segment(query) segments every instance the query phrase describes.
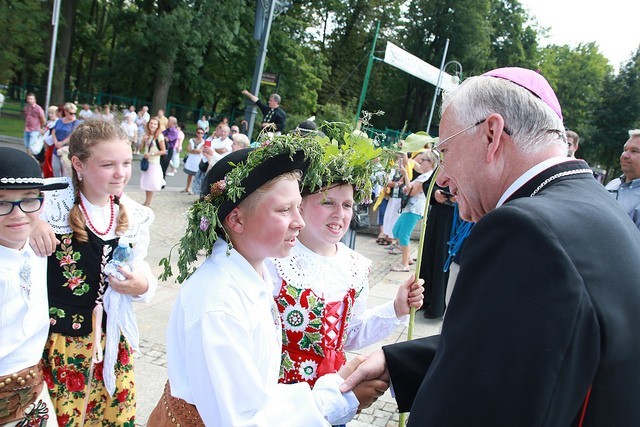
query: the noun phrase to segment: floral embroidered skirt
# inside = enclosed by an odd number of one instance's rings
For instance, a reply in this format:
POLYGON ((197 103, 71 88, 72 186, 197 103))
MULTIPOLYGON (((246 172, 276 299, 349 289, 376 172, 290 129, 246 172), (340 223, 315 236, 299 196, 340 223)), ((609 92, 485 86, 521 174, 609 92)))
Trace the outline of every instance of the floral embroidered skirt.
MULTIPOLYGON (((91 375, 90 387, 87 380, 90 375, 92 352, 92 336, 71 337, 51 332, 44 350, 44 376, 56 413, 59 427, 82 427, 83 410, 86 404, 85 426, 93 426, 134 427, 136 411, 135 386, 131 349, 123 336, 121 336, 115 369, 116 381, 116 389, 113 397, 109 396, 103 381, 102 363, 96 364, 91 375), (88 400, 85 395, 90 388, 88 400)), ((102 341, 104 347, 104 335, 102 341)))

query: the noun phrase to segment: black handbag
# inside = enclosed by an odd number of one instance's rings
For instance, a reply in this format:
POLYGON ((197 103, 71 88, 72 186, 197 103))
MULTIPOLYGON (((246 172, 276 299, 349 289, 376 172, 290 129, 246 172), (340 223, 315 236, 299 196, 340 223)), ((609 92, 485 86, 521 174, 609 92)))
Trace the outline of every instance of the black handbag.
POLYGON ((409 194, 405 193, 404 190, 405 185, 401 185, 403 186, 400 189, 400 196, 401 200, 400 207, 400 211, 402 211, 407 205, 410 198, 409 194))
POLYGON ((352 218, 350 224, 350 228, 353 230, 360 230, 368 228, 371 226, 370 222, 368 209, 368 205, 361 204, 355 206, 352 218))
POLYGON ((140 167, 141 171, 147 171, 149 167, 149 162, 148 158, 142 158, 140 162, 140 167))

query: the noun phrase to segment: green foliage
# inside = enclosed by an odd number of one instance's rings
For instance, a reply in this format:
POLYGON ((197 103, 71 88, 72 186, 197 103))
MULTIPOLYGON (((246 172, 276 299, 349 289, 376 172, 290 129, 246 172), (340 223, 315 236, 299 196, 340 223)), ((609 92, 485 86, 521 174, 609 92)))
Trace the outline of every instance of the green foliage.
POLYGON ((379 157, 382 151, 362 132, 353 130, 350 125, 343 123, 332 123, 326 122, 320 127, 326 136, 319 139, 323 149, 323 165, 321 177, 305 177, 305 181, 310 182, 311 189, 323 187, 329 187, 334 183, 346 183, 354 186, 354 199, 357 204, 369 197, 372 191, 372 185, 371 178, 373 174, 372 165, 372 160, 379 157))
POLYGON ((340 122, 348 123, 352 121, 356 107, 354 102, 348 103, 345 105, 329 102, 329 103, 318 105, 317 116, 317 121, 340 122))
MULTIPOLYGON (((639 127, 637 68, 637 52, 616 76, 594 43, 539 48, 547 30, 538 26, 517 0, 294 0, 290 8, 273 20, 264 71, 279 74, 282 105, 289 117, 286 132, 314 114, 318 121, 351 122, 359 99, 377 20, 381 25, 375 56, 381 58, 387 41, 391 41, 435 67, 440 65, 447 38, 450 42, 446 61, 459 61, 463 67, 463 76, 477 75, 491 68, 505 66, 539 67, 558 92, 568 127, 577 131, 582 138, 579 154, 591 162, 614 168, 628 128, 639 127)), ((259 43, 252 38, 256 0, 64 0, 57 49, 61 53, 54 75, 53 99, 56 103, 63 89, 74 91, 75 100, 93 102, 92 95, 101 91, 152 102, 152 113, 169 102, 220 112, 243 108, 246 99, 239 92, 250 85, 259 43)), ((45 85, 50 52, 52 0, 0 0, 0 44, 0 83, 45 85)), ((434 87, 386 64, 374 62, 363 110, 386 112, 385 116, 373 116, 371 126, 398 129, 406 125, 409 132, 424 130, 434 95, 434 87)), ((276 88, 262 85, 260 96, 264 100, 276 88)), ((0 133, 14 134, 3 118, 0 133)))
POLYGON ((48 52, 50 41, 50 5, 36 0, 0 0, 0 47, 0 83, 8 83, 15 79, 32 82, 40 79, 47 69, 48 52))
POLYGON ((628 62, 622 66, 618 75, 608 75, 604 81, 601 100, 594 112, 592 122, 595 129, 593 133, 593 149, 589 144, 585 149, 593 151, 592 157, 598 160, 599 165, 607 171, 609 179, 619 174, 619 158, 623 145, 628 138, 628 130, 640 127, 640 47, 628 62))
MULTIPOLYGON (((196 201, 187 213, 187 225, 185 233, 178 244, 178 259, 177 264, 179 272, 176 281, 182 284, 195 270, 192 264, 196 261, 199 251, 203 250, 210 254, 214 244, 221 234, 226 234, 223 227, 224 218, 218 218, 218 212, 223 203, 228 200, 235 202, 241 199, 245 192, 246 179, 254 169, 272 157, 287 154, 291 157, 298 151, 302 150, 309 164, 305 173, 305 182, 313 183, 318 181, 324 167, 321 161, 322 155, 320 145, 310 138, 306 138, 292 134, 276 137, 259 148, 250 152, 246 161, 237 165, 228 173, 223 180, 213 184, 209 193, 201 200, 196 201)), ((161 259, 160 264, 164 269, 159 279, 165 280, 172 276, 171 252, 168 257, 161 259)), ((230 248, 232 244, 229 238, 225 236, 230 248)))
POLYGON ((493 67, 518 66, 528 68, 535 68, 538 56, 537 47, 537 29, 527 23, 529 18, 518 0, 492 0, 490 18, 492 32, 491 39, 491 60, 487 63, 493 67))

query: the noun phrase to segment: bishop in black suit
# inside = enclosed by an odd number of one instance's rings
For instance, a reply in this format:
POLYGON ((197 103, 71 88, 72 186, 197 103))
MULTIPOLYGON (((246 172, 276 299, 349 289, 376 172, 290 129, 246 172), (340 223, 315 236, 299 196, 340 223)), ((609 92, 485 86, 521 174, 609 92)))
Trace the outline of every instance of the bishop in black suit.
POLYGON ((437 183, 448 186, 457 199, 462 219, 477 222, 466 243, 456 283, 440 335, 388 346, 370 356, 345 383, 344 390, 364 378, 389 377, 401 412, 410 410, 409 426, 640 426, 640 263, 640 232, 592 175, 586 162, 565 158, 567 150, 560 106, 548 82, 534 71, 506 67, 467 80, 444 100, 440 131, 444 137, 437 148, 445 162, 437 183))

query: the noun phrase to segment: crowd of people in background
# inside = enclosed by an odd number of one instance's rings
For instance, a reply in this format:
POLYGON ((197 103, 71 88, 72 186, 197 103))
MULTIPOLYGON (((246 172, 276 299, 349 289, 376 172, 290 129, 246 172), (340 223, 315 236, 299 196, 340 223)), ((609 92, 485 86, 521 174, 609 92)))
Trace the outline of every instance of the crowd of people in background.
MULTIPOLYGON (((168 333, 169 381, 153 417, 162 426, 173 417, 164 404, 168 401, 194 413, 195 421, 228 424, 255 418, 280 423, 293 418, 326 420, 342 425, 393 382, 400 409, 411 409, 413 426, 425 419, 442 426, 454 418, 467 425, 478 414, 486 420, 516 419, 533 408, 552 411, 554 419, 575 421, 581 411, 593 420, 639 421, 640 415, 628 402, 640 388, 633 358, 640 355, 640 342, 616 326, 615 318, 637 319, 639 291, 634 286, 640 239, 640 130, 630 130, 619 161, 623 173, 602 189, 586 162, 576 158, 581 137, 563 126, 560 105, 544 77, 512 67, 469 79, 443 106, 442 131, 449 137, 409 148, 400 146, 386 169, 375 158, 366 170, 377 189, 363 198, 350 176, 331 175, 331 168, 306 154, 302 140, 293 152, 274 143, 251 151, 252 141, 224 116, 215 126, 205 115, 197 118, 194 131, 161 108, 152 116, 146 106, 113 112, 109 106, 65 104, 42 110, 32 92, 25 97, 24 150, 39 160, 41 173, 35 172, 29 156, 5 153, 27 172, 20 171, 0 156, 8 175, 0 184, 0 219, 26 214, 30 233, 13 242, 0 228, 0 252, 8 252, 2 261, 48 255, 50 266, 34 272, 48 283, 49 326, 42 320, 29 345, 44 348, 43 359, 0 370, 3 388, 12 373, 32 369, 47 381, 48 393, 35 395, 46 409, 66 421, 105 420, 122 426, 135 420, 135 392, 131 353, 138 343, 131 302, 151 298, 157 283, 145 261, 154 193, 166 188, 166 179, 183 171, 187 179, 182 194, 205 196, 215 207, 200 230, 214 234, 213 255, 187 282, 174 309, 168 333), (369 261, 341 242, 348 231, 357 201, 378 210, 379 233, 376 241, 399 260, 390 270, 403 273, 412 271, 410 238, 419 220, 427 221, 420 271, 400 285, 394 302, 378 310, 366 310, 369 261), (363 347, 387 336, 413 308, 423 308, 425 318, 450 318, 440 337, 386 347, 345 367, 344 349, 363 347), (138 252, 130 270, 105 276, 103 270, 121 242, 138 252), (238 201, 215 189, 237 166, 248 169, 240 184, 251 190, 238 201), (271 274, 281 286, 236 301, 223 298, 225 289, 237 290, 261 282, 271 274), (146 193, 143 206, 124 196, 133 158, 140 158, 140 188, 146 193), (317 172, 323 185, 295 193, 306 169, 317 172), (547 130, 534 148, 526 134, 539 132, 524 123, 535 114, 547 130), (493 378, 470 385, 455 373, 487 369, 493 378), (501 374, 509 353, 531 363, 519 363, 508 378, 501 374), (528 395, 545 396, 552 385, 561 387, 553 403, 526 400, 528 395), (614 271, 588 267, 595 256, 606 256, 614 271), (522 117, 507 107, 506 94, 528 110, 522 117), (520 410, 492 411, 494 396, 520 410), (294 405, 289 413, 265 403, 276 398, 294 405), (454 412, 459 399, 474 403, 470 414, 454 412), (219 290, 207 286, 212 273, 225 275, 219 290), (587 234, 606 247, 606 254, 591 248, 587 234), (46 186, 40 177, 67 178, 56 186, 46 186), (59 191, 44 208, 41 192, 59 191), (212 363, 227 367, 224 374, 207 372, 212 363), (270 208, 275 203, 286 203, 286 217, 270 208), (207 352, 194 353, 189 340, 205 345, 207 352), (270 154, 262 158, 269 170, 256 166, 261 149, 270 154), (83 375, 82 389, 64 375, 83 375), (477 319, 491 326, 491 337, 478 328, 477 319), (270 338, 254 348, 247 348, 254 337, 270 338), (476 145, 456 141, 477 133, 476 145), (259 309, 243 310, 248 300, 258 302, 259 309), (183 333, 196 320, 206 327, 183 333), (267 397, 253 399, 245 385, 267 397), (608 294, 599 289, 608 283, 617 291, 608 294), (519 342, 519 331, 527 331, 528 343, 519 342), (293 311, 307 315, 302 327, 293 311), (624 347, 635 356, 618 359, 624 347), (104 158, 109 161, 109 173, 98 165, 104 158), (114 313, 102 321, 102 306, 114 313), (215 336, 226 327, 226 342, 215 336), (482 310, 496 306, 498 317, 482 310), (529 321, 542 313, 541 326, 529 321), (31 235, 34 248, 25 249, 31 235), (570 215, 580 222, 573 229, 570 215), (474 117, 485 108, 487 117, 474 117)), ((280 136, 286 119, 279 94, 271 94, 267 105, 245 89, 242 93, 263 112, 262 130, 280 136)), ((15 261, 16 291, 11 296, 26 314, 32 281, 22 261, 15 261)), ((299 124, 296 135, 313 135, 314 122, 299 124)))

